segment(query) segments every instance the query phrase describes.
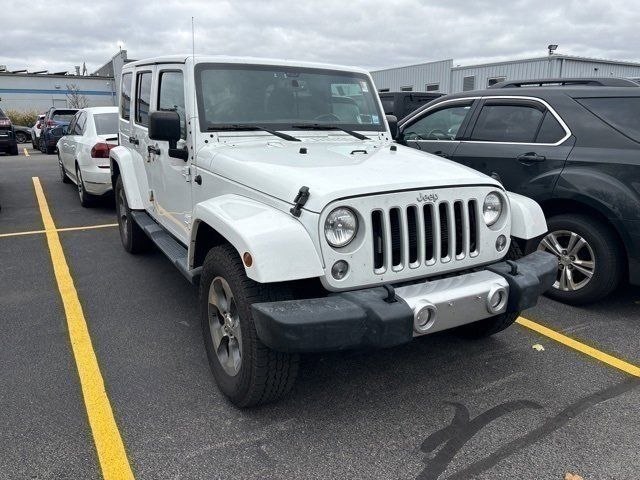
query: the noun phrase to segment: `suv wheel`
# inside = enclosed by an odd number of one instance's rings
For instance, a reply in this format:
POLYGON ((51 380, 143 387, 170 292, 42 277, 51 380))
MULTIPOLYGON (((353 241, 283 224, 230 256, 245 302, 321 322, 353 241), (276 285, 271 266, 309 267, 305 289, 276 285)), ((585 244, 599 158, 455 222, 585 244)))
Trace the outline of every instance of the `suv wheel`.
POLYGON ((549 232, 540 243, 538 249, 552 253, 558 258, 558 272, 556 281, 550 290, 546 292, 547 296, 562 302, 577 305, 597 301, 609 294, 616 288, 621 278, 623 269, 623 258, 618 239, 609 227, 601 222, 585 215, 564 214, 552 217, 547 221, 549 232))
POLYGON ((86 208, 90 207, 94 203, 95 197, 87 192, 84 185, 80 168, 76 165, 76 170, 77 188, 80 201, 81 205, 86 208))
POLYGON ((116 183, 116 190, 115 195, 119 229, 122 243, 126 251, 133 254, 144 252, 149 248, 151 241, 148 237, 131 216, 131 211, 128 205, 121 176, 118 176, 116 183))
POLYGON ((15 134, 16 142, 19 144, 27 143, 28 141, 28 136, 23 132, 16 132, 15 134))
POLYGON ((66 173, 59 152, 58 154, 58 160, 60 172, 61 180, 62 182, 67 184, 70 183, 70 180, 66 173))
POLYGON ((247 407, 274 401, 286 394, 294 384, 298 369, 299 356, 274 351, 263 345, 257 335, 251 311, 251 303, 280 300, 291 298, 290 292, 279 285, 258 284, 247 277, 237 251, 230 245, 226 244, 212 248, 205 258, 200 285, 201 324, 209 363, 214 377, 221 391, 238 407, 247 407))

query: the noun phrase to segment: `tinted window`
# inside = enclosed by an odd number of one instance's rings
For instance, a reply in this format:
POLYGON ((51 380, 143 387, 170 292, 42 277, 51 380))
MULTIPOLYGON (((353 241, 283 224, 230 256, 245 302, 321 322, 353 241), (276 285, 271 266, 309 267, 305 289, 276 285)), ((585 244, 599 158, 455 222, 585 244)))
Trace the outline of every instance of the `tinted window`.
POLYGON ((597 116, 607 123, 621 132, 635 140, 640 142, 640 97, 624 97, 620 98, 591 98, 577 100, 584 106, 597 116))
POLYGON ((566 132, 551 112, 547 111, 537 136, 536 141, 538 143, 555 143, 562 139, 565 136, 566 132))
POLYGON ((55 110, 52 114, 51 119, 54 120, 58 122, 63 122, 67 123, 71 121, 71 120, 77 112, 77 110, 55 110))
POLYGON ((2 110, 1 108, 0 110, 0 118, 7 118, 3 111, 2 110))
POLYGON ((405 140, 454 140, 463 121, 470 110, 472 104, 457 105, 431 112, 414 123, 404 129, 403 134, 405 140))
POLYGON ((151 72, 144 72, 137 75, 136 90, 135 119, 136 123, 143 126, 148 126, 148 118, 151 93, 151 72))
POLYGON ((74 133, 75 128, 77 119, 77 114, 71 121, 69 125, 68 132, 71 135, 75 134, 74 133))
POLYGON ((394 110, 394 102, 393 97, 386 97, 381 99, 382 104, 383 108, 385 114, 393 114, 394 110))
POLYGON ((127 73, 122 76, 121 94, 120 107, 120 114, 123 119, 128 120, 130 119, 131 88, 131 83, 132 73, 127 73))
POLYGON ((104 135, 117 134, 118 130, 118 117, 116 113, 105 113, 93 115, 97 135, 104 135))
POLYGON ((486 104, 481 111, 471 136, 472 140, 483 141, 533 143, 544 115, 544 112, 532 106, 524 105, 496 105, 486 104))
POLYGON ((179 113, 182 133, 182 138, 186 138, 186 122, 184 88, 183 76, 182 72, 172 72, 161 72, 160 77, 158 100, 158 110, 175 111, 179 113))
POLYGON ((76 121, 73 132, 74 135, 82 135, 84 131, 84 126, 86 122, 86 114, 82 112, 81 112, 75 117, 76 121))

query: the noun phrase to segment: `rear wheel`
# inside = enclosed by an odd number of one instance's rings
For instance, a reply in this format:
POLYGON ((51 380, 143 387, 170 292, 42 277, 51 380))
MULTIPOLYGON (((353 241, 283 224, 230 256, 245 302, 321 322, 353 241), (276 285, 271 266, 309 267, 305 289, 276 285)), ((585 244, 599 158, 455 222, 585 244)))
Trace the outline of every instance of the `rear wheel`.
POLYGON ((95 197, 87 192, 86 191, 83 180, 80 168, 76 165, 76 170, 77 188, 80 201, 81 205, 86 208, 92 206, 95 200, 95 197))
POLYGON ((212 248, 205 258, 200 285, 201 324, 209 363, 214 377, 221 391, 238 407, 249 407, 278 400, 292 388, 297 375, 299 356, 274 351, 265 346, 257 336, 251 309, 253 303, 282 300, 292 298, 289 290, 278 285, 259 284, 248 278, 237 251, 230 245, 226 244, 212 248))
POLYGON ((16 142, 20 144, 27 143, 28 141, 28 137, 26 133, 22 132, 15 132, 16 142))
POLYGON ((121 176, 118 176, 116 183, 116 190, 115 194, 116 200, 116 210, 118 217, 118 222, 121 239, 123 246, 127 252, 134 254, 143 252, 149 249, 151 241, 148 237, 131 216, 131 211, 128 205, 121 176))
POLYGON ((598 220, 585 215, 575 214, 562 214, 547 219, 548 233, 540 243, 539 249, 554 254, 558 260, 558 271, 556 281, 550 290, 546 292, 546 296, 562 302, 576 305, 598 301, 613 291, 620 282, 624 268, 624 258, 621 245, 611 228, 598 220))

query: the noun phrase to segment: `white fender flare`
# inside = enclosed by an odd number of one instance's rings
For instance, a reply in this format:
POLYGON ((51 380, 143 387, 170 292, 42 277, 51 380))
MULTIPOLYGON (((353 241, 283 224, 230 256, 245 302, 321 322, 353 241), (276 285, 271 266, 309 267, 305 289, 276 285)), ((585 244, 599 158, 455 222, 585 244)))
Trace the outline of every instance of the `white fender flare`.
POLYGON ((251 254, 253 264, 245 269, 248 277, 260 283, 278 282, 318 277, 324 274, 322 262, 310 236, 302 224, 291 215, 256 201, 234 194, 227 194, 198 203, 193 210, 193 225, 189 250, 189 262, 193 267, 198 227, 203 223, 212 228, 234 246, 240 256, 247 252, 251 254))
POLYGON ((511 235, 519 239, 527 240, 535 238, 547 232, 547 226, 544 214, 538 203, 527 197, 511 192, 507 192, 511 208, 511 235))
POLYGON ((131 152, 125 147, 119 146, 111 149, 110 153, 111 173, 113 178, 114 168, 114 163, 117 164, 123 184, 128 205, 133 210, 141 210, 145 208, 140 191, 140 184, 146 185, 146 175, 143 175, 144 178, 138 178, 131 152))

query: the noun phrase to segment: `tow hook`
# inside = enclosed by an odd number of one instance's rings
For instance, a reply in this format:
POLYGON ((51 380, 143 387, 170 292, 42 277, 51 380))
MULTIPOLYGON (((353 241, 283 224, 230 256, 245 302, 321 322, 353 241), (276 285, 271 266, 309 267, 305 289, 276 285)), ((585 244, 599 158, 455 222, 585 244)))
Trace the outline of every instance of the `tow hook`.
POLYGON ((290 210, 291 214, 295 217, 300 217, 302 207, 305 205, 310 195, 308 186, 302 186, 299 190, 294 200, 294 206, 290 210))

